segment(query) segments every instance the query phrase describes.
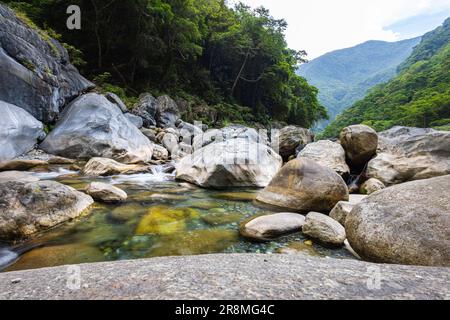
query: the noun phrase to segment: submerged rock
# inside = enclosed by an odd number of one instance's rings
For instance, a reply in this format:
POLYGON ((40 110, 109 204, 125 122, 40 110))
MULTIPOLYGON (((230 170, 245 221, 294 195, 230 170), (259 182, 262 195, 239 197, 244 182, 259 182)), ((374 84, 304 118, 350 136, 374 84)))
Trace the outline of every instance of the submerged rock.
POLYGON ((142 173, 151 171, 151 167, 147 165, 133 164, 123 164, 115 161, 111 159, 103 158, 91 158, 86 164, 82 171, 82 174, 88 176, 107 176, 121 174, 131 174, 142 173))
POLYGON ((316 211, 328 213, 339 201, 349 201, 349 196, 347 187, 341 176, 329 168, 324 167, 309 159, 294 159, 285 165, 277 174, 266 188, 258 194, 256 200, 263 203, 292 211, 304 213, 312 211, 316 211))
POLYGON ((424 180, 409 182, 391 187, 372 194, 359 204, 355 206, 346 219, 345 226, 350 245, 361 257, 368 260, 389 263, 435 266, 450 266, 450 199, 449 195, 450 185, 450 175, 424 180))
POLYGON ((282 128, 279 132, 279 154, 286 160, 291 156, 296 156, 297 150, 301 149, 308 144, 314 141, 314 136, 310 130, 299 127, 293 126, 288 126, 282 128))
POLYGON ((96 200, 103 202, 109 203, 113 203, 122 202, 126 200, 127 196, 126 192, 118 188, 108 184, 104 183, 96 182, 92 182, 87 188, 86 192, 96 200))
POLYGON ((315 212, 310 212, 306 217, 305 223, 302 230, 303 234, 318 241, 324 245, 331 246, 342 246, 346 238, 346 233, 344 227, 339 223, 335 220, 323 214, 315 212))
POLYGON ((203 221, 209 225, 214 226, 218 226, 230 224, 239 222, 243 219, 243 215, 240 213, 230 213, 226 212, 222 213, 217 212, 217 213, 211 212, 213 213, 208 213, 208 214, 201 217, 203 221))
POLYGON ((214 194, 212 195, 214 198, 221 199, 229 201, 235 201, 250 202, 256 199, 257 193, 253 192, 244 192, 240 191, 242 192, 226 192, 214 194))
POLYGON ((327 167, 333 170, 337 173, 342 176, 350 174, 350 169, 347 164, 346 161, 345 151, 339 143, 334 142, 327 140, 322 140, 317 142, 311 143, 305 146, 305 148, 298 154, 298 158, 305 158, 310 159, 314 161, 320 165, 327 167))
POLYGON ((353 125, 343 129, 340 134, 340 141, 342 145, 346 152, 347 158, 351 164, 359 168, 363 167, 376 153, 378 145, 378 136, 376 131, 369 127, 365 125, 353 125))
POLYGON ((148 162, 152 159, 153 145, 139 130, 126 119, 119 108, 107 100, 104 96, 94 93, 89 93, 78 98, 67 107, 62 114, 62 118, 40 146, 46 152, 66 157, 81 159, 96 157, 110 158, 120 162, 127 163, 148 162))
POLYGON ((281 167, 282 163, 282 158, 270 148, 262 144, 252 143, 245 139, 233 139, 218 143, 213 143, 181 159, 176 165, 177 172, 176 179, 183 180, 204 187, 218 188, 239 187, 265 187, 281 167))
POLYGON ((301 231, 302 228, 305 223, 305 216, 295 213, 275 213, 277 214, 266 215, 257 217, 243 223, 240 228, 240 233, 243 237, 260 241, 265 241, 273 239, 283 235, 285 235, 301 231))
POLYGON ((380 133, 380 137, 379 148, 377 156, 369 162, 366 174, 369 178, 375 178, 387 185, 391 185, 409 181, 424 179, 450 174, 450 132, 438 131, 431 129, 400 127, 396 127, 380 133))
POLYGON ((52 227, 56 225, 79 216, 93 203, 93 199, 89 196, 57 182, 51 181, 23 182, 17 181, 0 183, 0 238, 9 240, 13 240, 30 236, 35 233, 52 227))
MULTIPOLYGON (((1 143, 0 154, 0 161, 11 160, 33 149, 40 139, 44 139, 45 135, 43 129, 43 125, 40 121, 36 120, 33 116, 23 109, 11 104, 1 101, 0 102, 0 109, 2 113, 0 120, 0 139, 1 143)), ((0 16, 2 7, 0 3, 0 16)), ((1 74, 0 76, 0 84, 1 82, 1 74)))

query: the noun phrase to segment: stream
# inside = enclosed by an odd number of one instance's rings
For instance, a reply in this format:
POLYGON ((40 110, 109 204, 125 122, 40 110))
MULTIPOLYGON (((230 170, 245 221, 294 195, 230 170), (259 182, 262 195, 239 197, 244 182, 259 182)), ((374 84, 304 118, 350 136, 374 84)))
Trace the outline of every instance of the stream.
POLYGON ((256 206, 253 202, 259 189, 208 190, 196 187, 186 183, 175 181, 173 174, 166 174, 164 165, 155 167, 152 173, 92 178, 84 177, 64 166, 53 166, 44 171, 36 170, 33 174, 43 180, 53 180, 83 191, 90 182, 97 181, 111 183, 127 192, 128 200, 121 204, 111 204, 95 203, 85 215, 49 230, 26 242, 15 244, 0 244, 0 270, 11 271, 56 266, 61 265, 167 256, 221 253, 264 253, 268 254, 289 253, 298 253, 315 256, 355 259, 345 248, 329 249, 307 240, 301 233, 293 234, 271 242, 259 243, 250 242, 240 237, 238 231, 240 222, 253 216, 274 213, 270 210, 256 206))

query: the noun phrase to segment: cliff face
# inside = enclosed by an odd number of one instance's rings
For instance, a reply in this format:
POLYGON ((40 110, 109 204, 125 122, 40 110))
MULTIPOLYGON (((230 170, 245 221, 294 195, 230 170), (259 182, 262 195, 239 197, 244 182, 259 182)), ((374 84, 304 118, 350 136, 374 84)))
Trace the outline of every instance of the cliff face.
POLYGON ((83 92, 95 86, 85 79, 71 63, 66 49, 57 41, 51 38, 45 33, 28 24, 5 5, 0 4, 0 100, 16 105, 26 110, 39 120, 45 123, 54 122, 61 108, 69 101, 83 92))

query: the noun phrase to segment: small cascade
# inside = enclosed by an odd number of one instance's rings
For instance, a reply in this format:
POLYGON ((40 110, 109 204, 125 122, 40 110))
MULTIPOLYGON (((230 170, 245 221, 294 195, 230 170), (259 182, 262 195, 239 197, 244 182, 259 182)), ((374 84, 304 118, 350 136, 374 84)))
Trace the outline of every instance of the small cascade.
POLYGON ((58 170, 57 171, 45 172, 30 172, 32 175, 40 179, 41 180, 52 180, 57 178, 61 176, 72 174, 76 174, 79 172, 63 168, 58 168, 58 170))
POLYGON ((174 180, 175 176, 174 167, 172 163, 167 163, 169 164, 156 165, 151 168, 151 173, 146 173, 126 175, 119 175, 111 177, 111 184, 132 184, 144 186, 148 186, 156 183, 170 181, 174 180))
POLYGON ((13 263, 18 259, 19 255, 19 254, 7 248, 0 248, 0 271, 7 267, 13 263))

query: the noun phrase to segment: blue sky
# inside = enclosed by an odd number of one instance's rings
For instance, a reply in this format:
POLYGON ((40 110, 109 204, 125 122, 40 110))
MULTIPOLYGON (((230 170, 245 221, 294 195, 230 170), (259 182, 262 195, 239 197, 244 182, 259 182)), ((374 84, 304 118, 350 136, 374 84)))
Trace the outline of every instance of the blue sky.
MULTIPOLYGON (((302 49, 308 52, 308 58, 312 59, 330 51, 353 46, 368 40, 376 40, 395 41, 418 36, 435 28, 443 22, 446 17, 450 17, 450 0, 315 0, 240 0, 253 7, 264 5, 277 18, 284 18, 289 24, 287 39, 290 47, 298 50, 302 49)), ((229 0, 230 4, 239 0, 229 0)))

